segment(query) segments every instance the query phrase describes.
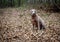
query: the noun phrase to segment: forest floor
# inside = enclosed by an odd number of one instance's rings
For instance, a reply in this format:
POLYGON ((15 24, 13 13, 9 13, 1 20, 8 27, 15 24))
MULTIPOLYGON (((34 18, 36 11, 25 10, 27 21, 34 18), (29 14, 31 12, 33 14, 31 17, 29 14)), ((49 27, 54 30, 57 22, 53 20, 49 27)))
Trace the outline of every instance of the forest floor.
POLYGON ((33 31, 32 28, 31 17, 30 13, 30 9, 20 8, 8 8, 4 9, 0 9, 0 42, 59 42, 60 40, 60 13, 53 13, 47 12, 47 13, 41 10, 37 10, 37 14, 44 19, 46 25, 46 29, 45 30, 41 30, 38 32, 33 31))

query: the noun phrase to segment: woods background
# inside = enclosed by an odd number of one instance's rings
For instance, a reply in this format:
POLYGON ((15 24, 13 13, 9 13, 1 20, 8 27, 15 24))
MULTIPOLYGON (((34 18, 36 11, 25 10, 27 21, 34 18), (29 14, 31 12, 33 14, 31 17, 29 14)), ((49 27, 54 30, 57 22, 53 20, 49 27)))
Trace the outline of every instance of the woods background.
POLYGON ((25 5, 26 6, 31 6, 35 7, 36 5, 36 8, 40 8, 44 9, 42 8, 47 9, 45 8, 52 9, 60 9, 60 0, 0 0, 0 8, 9 7, 17 7, 25 5))

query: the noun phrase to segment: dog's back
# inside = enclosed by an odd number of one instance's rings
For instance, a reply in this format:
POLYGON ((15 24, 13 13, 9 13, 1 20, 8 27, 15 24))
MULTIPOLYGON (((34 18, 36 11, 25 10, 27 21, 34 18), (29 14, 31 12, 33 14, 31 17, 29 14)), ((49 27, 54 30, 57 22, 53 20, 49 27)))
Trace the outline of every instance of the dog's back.
POLYGON ((39 24, 41 29, 45 29, 45 23, 43 19, 39 16, 38 17, 39 24))

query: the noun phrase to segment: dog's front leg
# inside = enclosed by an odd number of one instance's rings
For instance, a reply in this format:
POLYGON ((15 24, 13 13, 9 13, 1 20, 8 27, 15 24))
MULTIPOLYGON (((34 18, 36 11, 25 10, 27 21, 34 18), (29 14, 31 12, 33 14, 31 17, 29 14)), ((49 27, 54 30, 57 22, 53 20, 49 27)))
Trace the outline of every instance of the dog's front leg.
POLYGON ((33 25, 33 31, 34 29, 34 23, 33 25))

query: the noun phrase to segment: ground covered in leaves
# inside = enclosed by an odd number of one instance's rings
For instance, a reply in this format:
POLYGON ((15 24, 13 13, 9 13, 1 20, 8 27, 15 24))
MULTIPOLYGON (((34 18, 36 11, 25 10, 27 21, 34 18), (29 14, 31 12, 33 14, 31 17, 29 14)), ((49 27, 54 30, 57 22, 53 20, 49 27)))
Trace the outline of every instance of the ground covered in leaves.
POLYGON ((0 42, 59 42, 60 40, 60 13, 51 13, 47 12, 47 13, 43 11, 39 10, 37 10, 37 14, 44 19, 46 25, 46 29, 45 30, 41 30, 38 32, 33 31, 32 28, 31 20, 30 9, 25 9, 21 8, 23 9, 19 8, 8 8, 6 9, 0 9, 0 42))

